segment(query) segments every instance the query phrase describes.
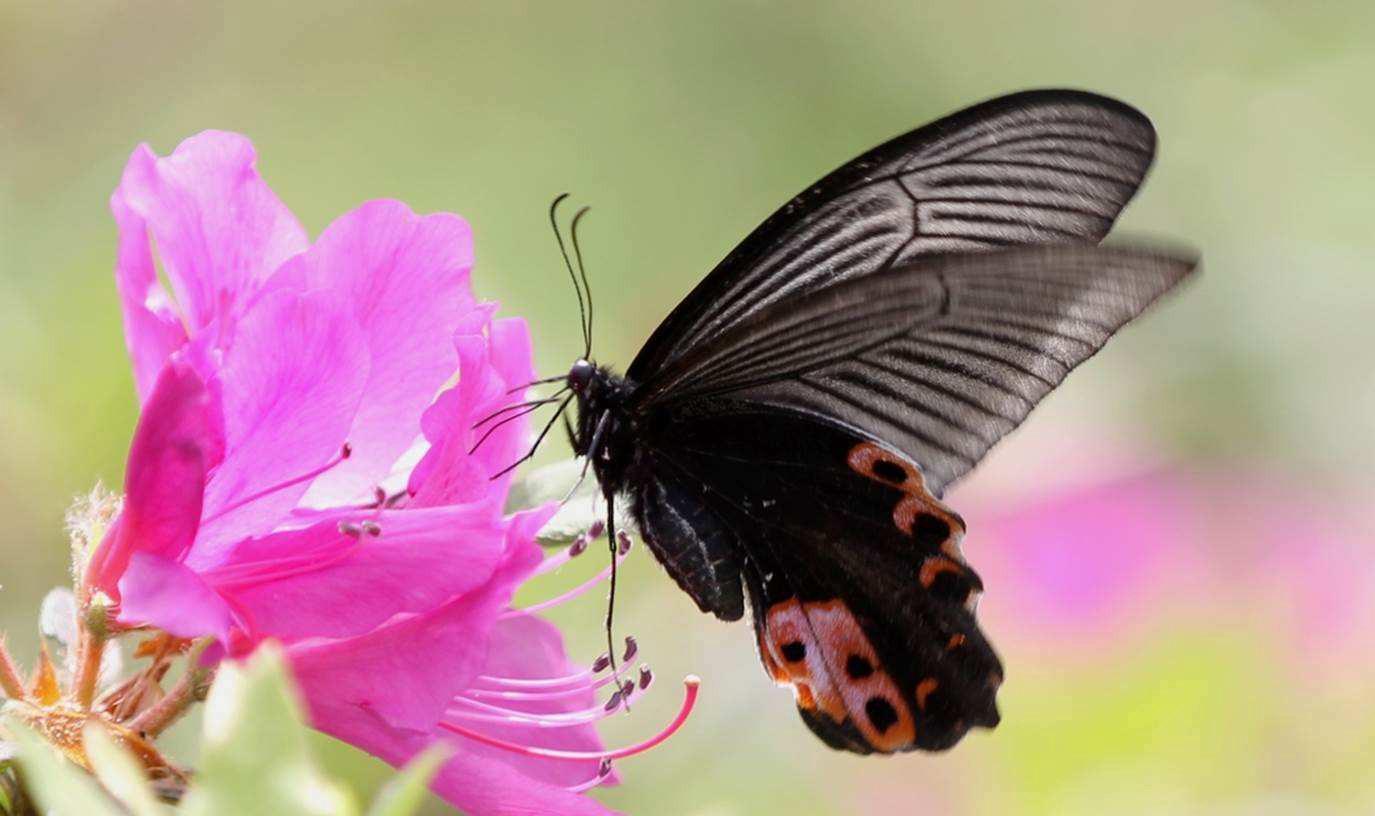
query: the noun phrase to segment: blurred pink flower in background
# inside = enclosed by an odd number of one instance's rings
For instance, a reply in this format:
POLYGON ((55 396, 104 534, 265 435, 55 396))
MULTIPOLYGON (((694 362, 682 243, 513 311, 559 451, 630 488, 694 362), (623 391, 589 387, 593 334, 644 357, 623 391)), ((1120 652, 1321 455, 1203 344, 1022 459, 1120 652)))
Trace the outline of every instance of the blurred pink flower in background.
POLYGON ((1146 473, 1057 490, 1049 495, 986 506, 977 505, 963 508, 979 538, 980 565, 1009 620, 1016 620, 1031 637, 1076 638, 1084 647, 1083 638, 1118 639, 1139 620, 1155 618, 1150 605, 1157 604, 1196 575, 1190 497, 1175 473, 1146 473))
POLYGON ((269 638, 285 645, 316 727, 399 764, 439 738, 456 750, 434 785, 452 803, 474 813, 604 813, 603 807, 577 793, 612 778, 594 724, 604 713, 594 691, 609 682, 603 663, 582 670, 569 663, 558 630, 529 614, 510 610, 511 596, 527 577, 562 564, 567 555, 545 558, 532 539, 555 508, 503 515, 510 476, 490 478, 516 458, 527 434, 523 422, 507 422, 473 452, 476 421, 508 403, 534 376, 524 321, 493 319, 494 305, 477 303, 470 292, 471 238, 467 224, 451 214, 418 216, 396 201, 371 201, 331 223, 314 244, 258 175, 252 145, 239 135, 207 131, 160 159, 145 146, 136 150, 111 201, 121 239, 116 274, 142 413, 131 445, 122 513, 88 562, 87 585, 111 596, 125 625, 151 625, 182 637, 212 636, 229 655, 240 656, 269 638), (159 283, 154 247, 174 296, 159 283))
POLYGON ((1325 660, 1337 665, 1371 646, 1372 634, 1364 623, 1375 618, 1375 569, 1366 552, 1375 537, 1375 508, 1350 494, 1290 483, 1283 475, 1254 465, 1229 468, 1160 467, 1141 473, 1098 474, 1089 483, 1054 489, 1050 494, 1021 499, 984 496, 962 507, 979 539, 979 564, 997 598, 999 624, 1016 625, 1019 636, 1073 644, 1062 653, 1096 659, 1095 650, 1112 643, 1127 644, 1142 626, 1170 625, 1174 618, 1221 606, 1225 609, 1206 613, 1220 626, 1231 618, 1268 624, 1305 669, 1325 660), (1268 614, 1277 619, 1258 622, 1255 616, 1268 614))

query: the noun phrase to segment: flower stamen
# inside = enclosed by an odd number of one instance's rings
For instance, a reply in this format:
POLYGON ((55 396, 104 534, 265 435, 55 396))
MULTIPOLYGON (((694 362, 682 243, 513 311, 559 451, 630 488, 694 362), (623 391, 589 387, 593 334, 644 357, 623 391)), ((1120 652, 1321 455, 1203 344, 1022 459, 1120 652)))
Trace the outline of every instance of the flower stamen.
POLYGON ((636 755, 652 749, 668 739, 685 723, 694 708, 700 685, 700 678, 690 674, 684 680, 685 693, 683 703, 674 719, 656 735, 639 743, 609 751, 581 751, 556 749, 522 745, 493 737, 449 721, 440 721, 439 726, 450 732, 484 744, 526 756, 571 761, 602 760, 610 761, 636 755))
POLYGON ((540 701, 572 696, 601 688, 615 680, 610 674, 594 680, 573 686, 543 691, 520 691, 470 688, 461 693, 465 696, 480 699, 498 699, 518 701, 540 701))
POLYGON ((582 554, 589 548, 590 544, 602 536, 605 531, 605 522, 599 519, 592 523, 586 531, 576 536, 571 545, 557 554, 546 557, 536 569, 534 575, 543 575, 558 569, 582 554))
MULTIPOLYGON (((579 585, 553 598, 545 600, 524 608, 508 610, 507 616, 529 613, 537 613, 557 606, 572 600, 583 594, 609 578, 614 567, 608 566, 596 575, 579 585)), ((615 560, 617 567, 629 553, 629 548, 622 548, 618 553, 615 560)), ((552 556, 549 558, 557 558, 560 556, 552 556)))
POLYGON ((509 678, 492 675, 480 675, 474 680, 485 685, 521 689, 536 689, 555 688, 575 684, 581 687, 586 685, 590 678, 603 671, 609 666, 609 661, 602 661, 600 657, 591 668, 567 675, 553 678, 509 678))
POLYGON ((603 783, 610 774, 612 767, 609 759, 603 759, 599 764, 596 776, 584 782, 565 788, 572 793, 583 793, 603 783))
POLYGON ((322 466, 304 474, 268 487, 240 499, 224 507, 209 517, 202 519, 201 525, 208 524, 224 516, 249 504, 272 494, 314 479, 346 461, 351 455, 351 446, 346 441, 338 453, 322 466))
MULTIPOLYGON (((596 722, 610 716, 615 707, 609 709, 600 704, 574 711, 542 714, 504 707, 461 696, 454 700, 467 708, 450 708, 446 710, 446 715, 460 719, 515 725, 530 725, 545 728, 557 728, 577 726, 596 722)), ((612 697, 618 699, 622 692, 617 691, 612 697)))

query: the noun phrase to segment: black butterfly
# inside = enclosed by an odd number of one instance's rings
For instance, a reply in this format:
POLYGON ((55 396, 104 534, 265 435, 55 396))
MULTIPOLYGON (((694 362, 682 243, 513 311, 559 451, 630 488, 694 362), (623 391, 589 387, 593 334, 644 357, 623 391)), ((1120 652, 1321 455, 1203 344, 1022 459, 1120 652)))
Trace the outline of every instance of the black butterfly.
POLYGON ((960 552, 966 524, 939 497, 1067 375, 1121 327, 1193 271, 1195 258, 1170 252, 1097 246, 1153 161, 1154 130, 1143 114, 1119 102, 1084 92, 1049 90, 1014 94, 976 105, 879 146, 826 176, 773 214, 713 270, 654 332, 623 377, 590 361, 591 314, 583 326, 588 353, 562 378, 579 412, 569 432, 576 453, 588 459, 607 501, 613 543, 616 499, 624 496, 649 548, 701 610, 736 621, 750 604, 762 663, 775 681, 792 687, 803 720, 828 746, 860 753, 948 749, 972 727, 997 725, 995 698, 1004 670, 973 617, 982 582, 960 552))

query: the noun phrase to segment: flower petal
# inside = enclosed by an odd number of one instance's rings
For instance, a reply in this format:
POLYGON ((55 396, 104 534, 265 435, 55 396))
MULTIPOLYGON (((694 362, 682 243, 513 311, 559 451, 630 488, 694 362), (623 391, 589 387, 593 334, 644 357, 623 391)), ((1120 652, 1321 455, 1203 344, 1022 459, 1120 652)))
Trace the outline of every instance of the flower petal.
POLYGON ((212 634, 225 643, 235 618, 226 602, 194 572, 178 562, 147 552, 136 552, 118 585, 122 598, 119 621, 129 625, 149 624, 178 637, 191 638, 212 634))
POLYGON ((430 731, 450 698, 480 670, 490 630, 509 597, 510 587, 495 579, 475 592, 462 595, 427 613, 401 616, 364 635, 333 640, 306 641, 291 646, 288 653, 317 728, 332 733, 364 713, 381 718, 392 727, 417 731, 430 731))
POLYGON ((217 385, 222 389, 227 456, 211 476, 205 494, 205 519, 200 536, 187 564, 201 570, 225 560, 227 546, 248 536, 270 532, 286 517, 307 489, 314 473, 339 460, 368 377, 368 353, 363 339, 350 314, 325 292, 302 294, 281 290, 263 297, 241 320, 223 360, 217 385))
POLYGON ((485 585, 421 614, 396 617, 366 635, 334 640, 321 640, 293 645, 289 652, 318 727, 329 732, 335 719, 350 720, 362 709, 381 717, 396 727, 420 731, 431 731, 453 696, 470 682, 485 662, 488 637, 500 614, 507 608, 517 585, 537 567, 543 556, 533 541, 534 532, 545 522, 552 507, 513 516, 506 527, 506 548, 499 566, 485 585))
MULTIPOLYGON (((617 813, 591 797, 525 775, 520 768, 492 757, 461 750, 440 771, 432 784, 434 791, 465 813, 531 816, 554 814, 573 816, 598 816, 617 813)), ((580 768, 582 763, 568 763, 580 768)))
POLYGON ((528 323, 522 318, 502 318, 493 322, 490 334, 492 347, 491 358, 498 374, 508 389, 528 383, 536 379, 528 323))
MULTIPOLYGON (((527 777, 514 767, 486 756, 472 753, 459 746, 454 746, 455 753, 444 765, 431 784, 433 790, 464 813, 480 816, 495 814, 502 816, 605 816, 616 813, 590 797, 527 777)), ((359 708, 347 719, 336 719, 318 728, 399 767, 436 741, 432 734, 396 729, 373 712, 359 708)))
POLYGON ((132 364, 136 389, 141 402, 147 399, 168 357, 185 343, 187 338, 183 325, 168 294, 159 282, 150 246, 146 223, 126 202, 121 192, 117 192, 111 197, 110 206, 117 225, 119 237, 115 276, 123 313, 126 344, 132 364))
POLYGON ((287 643, 308 637, 339 638, 364 634, 397 615, 434 610, 453 597, 472 592, 488 582, 506 550, 506 526, 478 507, 459 506, 362 514, 354 510, 302 529, 283 532, 247 541, 235 547, 230 560, 205 573, 205 579, 229 599, 250 623, 252 639, 273 638, 287 643), (340 524, 375 524, 379 534, 348 535, 340 531, 340 524))
POLYGON ((308 247, 308 237, 298 222, 257 173, 255 149, 247 138, 233 133, 207 131, 183 141, 169 157, 158 158, 147 145, 141 145, 131 156, 116 194, 145 225, 149 236, 154 240, 190 331, 195 332, 218 318, 230 318, 247 302, 255 290, 287 259, 308 247))
MULTIPOLYGON (((516 586, 543 558, 532 537, 556 508, 552 506, 516 515, 509 521, 507 557, 495 576, 480 590, 457 599, 427 615, 408 616, 391 622, 365 637, 295 644, 287 650, 316 727, 399 766, 434 741, 435 725, 454 694, 488 666, 489 642, 516 586)), ((432 784, 439 794, 465 812, 503 814, 585 814, 589 816, 612 813, 595 800, 525 773, 524 764, 488 754, 463 740, 451 743, 456 752, 432 784)), ((492 645, 502 668, 535 670, 556 661, 562 650, 544 651, 549 641, 523 648, 492 645)), ((580 734, 578 745, 600 745, 580 734)), ((506 632, 521 635, 526 623, 506 632)))
POLYGON ((468 282, 472 261, 471 231, 465 221, 451 214, 419 216, 397 201, 372 201, 332 222, 309 251, 294 260, 282 273, 308 289, 327 288, 338 294, 349 310, 368 344, 371 363, 368 385, 349 434, 354 453, 348 462, 319 478, 303 500, 306 505, 321 506, 344 503, 369 494, 386 477, 397 460, 420 436, 420 416, 447 380, 454 375, 458 361, 449 339, 455 323, 475 306, 468 282))
POLYGON ((533 380, 529 332, 523 319, 494 320, 486 332, 467 325, 453 338, 461 362, 459 384, 440 395, 421 422, 431 446, 415 469, 409 484, 415 506, 475 501, 485 495, 505 495, 509 476, 494 482, 489 477, 514 463, 525 451, 528 441, 529 420, 502 415, 474 429, 476 423, 524 398, 511 390, 533 380))
POLYGON ((205 473, 219 462, 224 445, 217 410, 204 384, 190 365, 174 357, 164 368, 145 403, 131 446, 125 482, 125 501, 119 517, 91 559, 87 575, 88 582, 119 598, 118 582, 135 550, 176 560, 191 548, 200 523, 205 473))

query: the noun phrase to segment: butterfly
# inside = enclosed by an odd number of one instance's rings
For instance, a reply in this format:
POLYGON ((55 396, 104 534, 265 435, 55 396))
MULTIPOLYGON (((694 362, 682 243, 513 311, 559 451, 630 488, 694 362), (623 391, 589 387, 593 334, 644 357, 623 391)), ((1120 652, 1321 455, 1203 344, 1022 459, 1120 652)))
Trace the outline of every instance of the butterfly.
POLYGON ((1081 91, 1035 90, 988 100, 886 142, 833 171, 780 208, 739 244, 659 325, 622 376, 592 361, 590 295, 583 321, 585 352, 566 374, 557 417, 575 399, 577 420, 566 424, 574 451, 591 466, 605 499, 614 548, 618 501, 624 501, 655 558, 702 611, 731 622, 751 613, 762 665, 774 682, 791 688, 803 721, 828 746, 862 754, 950 748, 972 727, 994 727, 1003 666, 974 618, 983 583, 961 551, 966 522, 940 498, 1053 389, 1121 327, 1194 271, 1196 258, 1184 251, 1097 246, 1139 186, 1153 159, 1156 135, 1147 117, 1121 102, 1081 91))

